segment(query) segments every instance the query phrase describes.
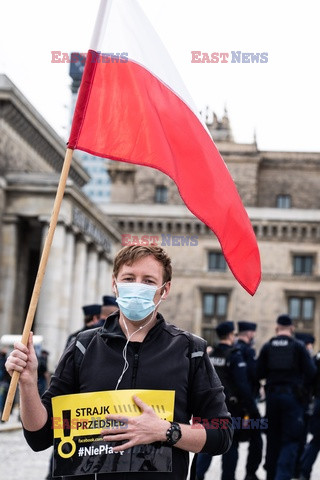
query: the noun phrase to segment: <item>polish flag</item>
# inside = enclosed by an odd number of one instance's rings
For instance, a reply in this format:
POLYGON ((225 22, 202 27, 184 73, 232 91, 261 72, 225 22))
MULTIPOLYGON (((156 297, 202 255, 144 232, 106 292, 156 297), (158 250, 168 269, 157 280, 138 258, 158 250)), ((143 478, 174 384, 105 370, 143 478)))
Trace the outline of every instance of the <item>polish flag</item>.
POLYGON ((100 6, 90 49, 88 53, 73 120, 68 147, 85 151, 97 156, 156 168, 170 177, 178 187, 180 194, 188 209, 211 229, 219 240, 225 258, 234 276, 251 295, 255 293, 261 278, 260 256, 255 236, 249 219, 231 176, 170 57, 136 0, 101 0, 100 6))

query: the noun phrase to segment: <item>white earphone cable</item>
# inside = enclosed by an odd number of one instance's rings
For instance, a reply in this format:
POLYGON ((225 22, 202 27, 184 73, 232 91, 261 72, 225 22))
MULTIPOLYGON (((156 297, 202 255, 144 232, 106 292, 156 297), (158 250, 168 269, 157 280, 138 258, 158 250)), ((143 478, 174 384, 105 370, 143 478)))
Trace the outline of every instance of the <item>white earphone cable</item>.
POLYGON ((122 317, 124 325, 126 330, 127 336, 127 340, 125 345, 123 349, 122 355, 124 360, 124 366, 121 374, 118 380, 116 385, 115 390, 117 390, 122 379, 125 373, 129 367, 129 363, 127 360, 127 349, 129 342, 133 336, 135 334, 145 327, 152 321, 153 321, 155 315, 156 309, 159 305, 162 300, 163 293, 158 303, 156 305, 152 315, 149 321, 144 325, 140 327, 130 335, 129 334, 128 328, 125 321, 123 317, 122 317))

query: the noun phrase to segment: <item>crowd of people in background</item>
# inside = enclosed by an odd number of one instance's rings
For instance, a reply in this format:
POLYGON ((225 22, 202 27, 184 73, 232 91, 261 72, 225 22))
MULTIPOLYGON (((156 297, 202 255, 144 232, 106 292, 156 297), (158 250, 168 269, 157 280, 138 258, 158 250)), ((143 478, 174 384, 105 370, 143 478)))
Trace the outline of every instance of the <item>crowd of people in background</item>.
POLYGON ((112 287, 119 309, 107 318, 101 328, 85 327, 64 351, 45 393, 40 397, 36 383, 38 363, 30 334, 27 346, 17 341, 6 362, 6 367, 11 376, 15 370, 19 372, 20 409, 25 439, 34 451, 44 450, 53 444, 52 410, 52 398, 58 396, 117 390, 150 390, 154 396, 155 405, 161 405, 163 390, 175 395, 170 419, 160 417, 152 406, 146 403, 137 394, 131 397, 141 414, 136 417, 126 413, 118 414, 108 413, 107 418, 121 423, 121 428, 111 425, 102 430, 96 440, 104 447, 106 442, 113 444, 106 458, 98 458, 98 463, 88 465, 87 459, 72 453, 77 461, 75 470, 73 460, 65 462, 62 455, 54 456, 53 471, 54 476, 68 474, 80 480, 84 473, 93 479, 97 471, 100 479, 124 479, 141 480, 142 476, 147 480, 188 479, 189 453, 205 452, 211 455, 221 455, 227 452, 232 442, 233 433, 230 414, 227 409, 220 379, 212 366, 206 350, 206 341, 167 322, 158 311, 159 304, 166 299, 170 293, 172 272, 171 259, 160 246, 152 245, 146 246, 130 245, 122 248, 115 257, 112 276, 112 287), (192 418, 207 419, 207 423, 218 420, 224 427, 214 431, 203 424, 195 428, 191 422, 192 418))
POLYGON ((105 319, 111 314, 119 308, 117 303, 115 297, 108 295, 102 296, 102 304, 94 304, 86 305, 82 307, 84 317, 83 318, 83 327, 80 329, 70 334, 68 338, 66 343, 66 347, 76 338, 79 333, 89 329, 103 326, 105 319))
MULTIPOLYGON (((259 480, 257 472, 264 457, 263 466, 266 472, 266 480, 310 480, 313 465, 320 449, 320 352, 314 356, 313 347, 315 340, 311 334, 295 332, 292 320, 288 314, 282 314, 277 319, 275 336, 262 346, 258 356, 253 345, 257 329, 256 322, 238 321, 237 330, 233 321, 224 321, 215 328, 219 341, 216 345, 208 347, 209 358, 223 385, 228 410, 231 414, 234 431, 231 447, 222 456, 222 469, 221 480, 234 480, 237 466, 240 442, 248 442, 245 480, 259 480), (266 440, 265 456, 263 456, 263 433, 266 440), (265 401, 265 409, 261 407, 263 401, 265 401)), ((102 303, 83 306, 83 327, 69 336, 66 344, 67 348, 81 332, 103 326, 105 319, 119 308, 114 296, 105 295, 102 303)), ((38 389, 41 396, 45 392, 49 384, 50 376, 47 363, 49 352, 43 348, 37 352, 38 362, 38 389)), ((11 378, 4 367, 8 352, 3 348, 0 353, 0 411, 2 411, 11 378)), ((212 454, 201 452, 195 456, 195 468, 197 480, 204 480, 212 459, 212 454)), ((47 478, 51 478, 51 467, 47 478)))
MULTIPOLYGON (((257 471, 262 461, 263 446, 262 433, 266 436, 266 451, 263 466, 266 471, 266 480, 289 480, 293 479, 310 480, 313 465, 320 449, 320 353, 314 355, 313 348, 316 339, 310 334, 295 332, 292 320, 288 314, 278 316, 275 336, 265 343, 257 358, 254 346, 254 339, 257 328, 257 323, 243 321, 238 323, 237 336, 234 322, 228 321, 220 323, 216 329, 219 343, 213 347, 209 347, 211 360, 224 386, 227 406, 233 418, 234 432, 233 442, 229 451, 222 456, 222 469, 221 480, 235 480, 235 476, 238 459, 239 442, 248 442, 245 480, 258 480, 257 471), (258 404, 265 400, 265 411, 262 419, 258 404), (308 434, 313 435, 308 443, 308 434)), ((207 454, 201 453, 197 455, 196 466, 197 480, 203 480, 212 460, 207 454)))

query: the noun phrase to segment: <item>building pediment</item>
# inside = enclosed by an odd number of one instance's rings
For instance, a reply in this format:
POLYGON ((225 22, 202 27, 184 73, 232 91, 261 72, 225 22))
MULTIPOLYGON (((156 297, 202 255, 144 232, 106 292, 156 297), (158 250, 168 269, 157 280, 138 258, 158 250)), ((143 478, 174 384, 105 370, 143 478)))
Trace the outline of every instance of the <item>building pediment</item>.
MULTIPOLYGON (((16 171, 35 172, 61 172, 65 154, 66 146, 63 140, 35 109, 28 101, 11 81, 4 75, 0 75, 0 172, 16 171)), ((70 177, 80 187, 87 183, 90 178, 77 160, 75 155, 70 171, 70 177)))

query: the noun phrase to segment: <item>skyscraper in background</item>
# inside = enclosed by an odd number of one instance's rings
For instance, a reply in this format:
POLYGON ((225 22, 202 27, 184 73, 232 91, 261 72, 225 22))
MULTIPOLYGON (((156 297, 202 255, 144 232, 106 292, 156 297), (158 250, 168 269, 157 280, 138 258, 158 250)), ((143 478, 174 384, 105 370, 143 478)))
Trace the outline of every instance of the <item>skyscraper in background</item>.
MULTIPOLYGON (((79 150, 76 155, 80 158, 83 167, 91 177, 91 180, 83 188, 84 191, 92 201, 98 204, 108 203, 110 199, 110 179, 106 167, 109 160, 102 158, 93 156, 79 150)), ((72 79, 71 92, 70 126, 72 121, 74 111, 84 68, 85 60, 86 55, 76 52, 72 52, 70 65, 69 74, 72 79)))

